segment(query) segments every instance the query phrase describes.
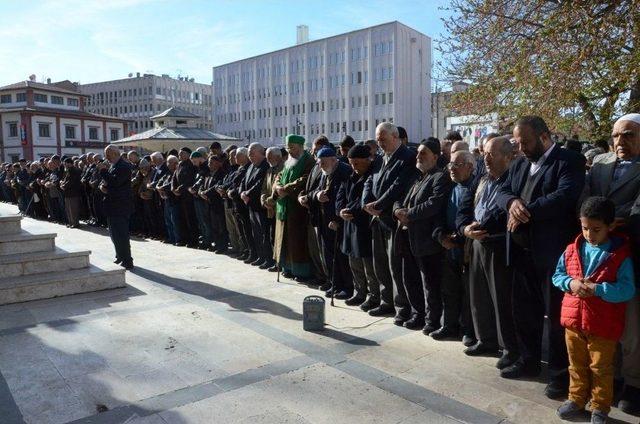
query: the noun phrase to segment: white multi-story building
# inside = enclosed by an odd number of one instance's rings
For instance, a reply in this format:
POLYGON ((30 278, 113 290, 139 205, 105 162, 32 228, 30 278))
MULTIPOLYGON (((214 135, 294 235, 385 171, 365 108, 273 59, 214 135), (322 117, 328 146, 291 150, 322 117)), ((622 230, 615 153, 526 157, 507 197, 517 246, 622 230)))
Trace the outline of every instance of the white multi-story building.
POLYGON ((136 75, 130 74, 129 78, 78 85, 79 92, 89 96, 86 107, 88 111, 96 113, 124 118, 132 122, 129 129, 131 134, 140 133, 153 128, 151 117, 163 111, 175 106, 200 117, 195 124, 197 128, 206 129, 212 129, 211 84, 196 83, 192 78, 172 78, 168 75, 156 76, 158 75, 136 73, 136 75))
POLYGON ((42 157, 58 154, 78 155, 88 152, 100 152, 111 142, 123 137, 130 123, 124 119, 90 113, 85 110, 86 96, 75 91, 63 88, 55 84, 37 83, 33 79, 0 87, 0 162, 7 161, 14 162, 21 158, 36 160, 42 157))
POLYGON ((374 139, 376 126, 381 122, 390 121, 405 128, 412 142, 426 138, 431 133, 430 88, 431 38, 401 23, 395 21, 319 40, 303 42, 288 48, 219 66, 213 68, 213 124, 216 132, 269 145, 279 144, 287 133, 298 133, 311 140, 322 133, 335 143, 347 133, 357 140, 374 139))

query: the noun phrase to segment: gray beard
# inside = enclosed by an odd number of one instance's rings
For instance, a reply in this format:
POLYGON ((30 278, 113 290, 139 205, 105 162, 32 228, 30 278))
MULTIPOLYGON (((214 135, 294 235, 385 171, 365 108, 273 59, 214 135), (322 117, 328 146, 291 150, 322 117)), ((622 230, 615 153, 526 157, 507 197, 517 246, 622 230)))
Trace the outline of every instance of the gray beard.
POLYGON ((286 161, 285 163, 285 167, 288 168, 295 167, 293 166, 297 165, 299 159, 295 158, 294 157, 290 155, 286 161))

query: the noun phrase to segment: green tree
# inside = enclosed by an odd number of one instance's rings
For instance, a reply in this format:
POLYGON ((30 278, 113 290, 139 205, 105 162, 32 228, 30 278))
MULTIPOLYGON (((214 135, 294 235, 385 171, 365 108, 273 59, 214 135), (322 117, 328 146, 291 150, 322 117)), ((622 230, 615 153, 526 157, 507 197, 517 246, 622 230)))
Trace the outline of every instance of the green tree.
POLYGON ((513 118, 525 114, 537 114, 543 116, 555 129, 564 130, 579 128, 591 138, 605 137, 610 134, 613 118, 622 113, 640 110, 640 0, 599 1, 533 0, 453 0, 448 8, 453 13, 444 21, 449 34, 438 44, 445 62, 438 66, 449 81, 464 81, 471 84, 469 89, 454 96, 451 107, 465 113, 483 114, 496 111, 503 117, 513 118))

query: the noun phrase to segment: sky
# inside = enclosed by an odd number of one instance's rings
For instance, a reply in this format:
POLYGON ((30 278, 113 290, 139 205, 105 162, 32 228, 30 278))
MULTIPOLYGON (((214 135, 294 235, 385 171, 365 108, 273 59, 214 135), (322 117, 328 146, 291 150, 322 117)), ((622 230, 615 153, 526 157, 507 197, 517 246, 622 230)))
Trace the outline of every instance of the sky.
POLYGON ((323 0, 316 1, 252 0, 229 1, 225 0, 34 0, 30 1, 0 0, 0 86, 27 79, 29 75, 35 74, 38 81, 67 79, 87 83, 123 78, 132 72, 189 76, 202 83, 210 84, 214 66, 294 45, 296 40, 296 25, 308 24, 310 40, 318 39, 390 21, 397 20, 431 37, 435 40, 445 31, 441 19, 448 12, 441 9, 449 3, 444 0, 399 1, 323 0))

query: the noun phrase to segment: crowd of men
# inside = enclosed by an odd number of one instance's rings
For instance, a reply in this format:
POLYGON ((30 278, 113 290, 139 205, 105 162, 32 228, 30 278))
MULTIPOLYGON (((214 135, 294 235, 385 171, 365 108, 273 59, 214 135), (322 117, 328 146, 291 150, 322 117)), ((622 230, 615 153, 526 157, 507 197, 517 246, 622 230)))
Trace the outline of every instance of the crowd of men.
MULTIPOLYGON (((218 142, 205 149, 156 152, 142 158, 133 150, 126 154, 111 146, 105 150, 105 158, 97 154, 4 164, 0 173, 2 201, 16 202, 23 214, 77 227, 81 219, 94 226, 109 226, 119 263, 133 268, 128 233, 231 256, 246 263, 322 289, 328 295, 375 316, 392 316, 396 325, 420 331, 436 340, 461 340, 468 356, 496 356, 502 378, 532 378, 542 374, 543 345, 548 347, 548 384, 544 393, 551 398, 566 397, 569 390, 568 354, 560 316, 563 293, 550 282, 566 246, 581 232, 578 212, 583 201, 591 196, 604 196, 615 204, 615 229, 629 238, 635 252, 640 248, 640 114, 629 114, 615 123, 610 143, 590 145, 555 142, 544 120, 532 115, 517 120, 511 134, 488 134, 473 153, 455 130, 442 141, 432 137, 417 144, 410 144, 405 130, 385 121, 376 128, 376 139, 357 143, 348 135, 335 148, 324 135, 317 137, 307 151, 303 136, 287 135, 284 147, 264 147, 258 143, 223 150, 218 142)), ((640 413, 640 302, 637 294, 628 304, 621 344, 619 407, 628 413, 640 413)), ((636 272, 640 269, 637 252, 633 258, 636 272)))

